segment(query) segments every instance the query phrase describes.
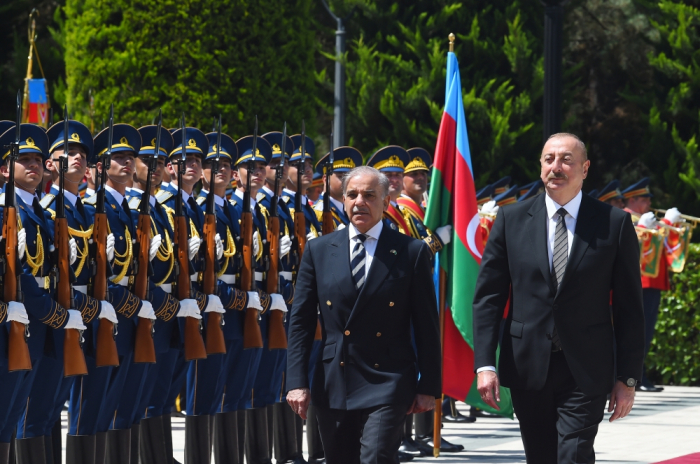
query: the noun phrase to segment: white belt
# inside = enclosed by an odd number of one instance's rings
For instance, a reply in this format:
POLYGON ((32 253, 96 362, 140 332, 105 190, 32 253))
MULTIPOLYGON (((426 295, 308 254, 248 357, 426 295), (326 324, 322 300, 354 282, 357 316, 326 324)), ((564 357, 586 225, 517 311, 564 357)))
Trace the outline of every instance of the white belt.
POLYGON ((82 293, 87 295, 87 285, 74 285, 73 288, 74 290, 82 293))
POLYGON ((129 285, 129 278, 130 277, 126 276, 117 282, 114 282, 118 285, 126 287, 129 285))
POLYGON ((255 280, 258 282, 262 282, 263 280, 263 273, 261 272, 255 272, 255 280))
POLYGON ((288 271, 280 271, 279 274, 279 276, 283 277, 284 279, 288 281, 292 281, 292 272, 288 271))
POLYGON ((190 275, 190 280, 193 282, 197 282, 198 280, 198 273, 195 273, 190 275))
POLYGON ((46 278, 44 277, 35 277, 35 280, 39 287, 39 288, 44 289, 46 289, 46 278))
POLYGON ((170 283, 166 283, 162 284, 158 287, 160 288, 167 293, 172 293, 172 284, 170 283))
POLYGON ((224 274, 219 277, 219 281, 220 280, 226 283, 226 284, 233 285, 236 283, 236 276, 232 274, 224 274))

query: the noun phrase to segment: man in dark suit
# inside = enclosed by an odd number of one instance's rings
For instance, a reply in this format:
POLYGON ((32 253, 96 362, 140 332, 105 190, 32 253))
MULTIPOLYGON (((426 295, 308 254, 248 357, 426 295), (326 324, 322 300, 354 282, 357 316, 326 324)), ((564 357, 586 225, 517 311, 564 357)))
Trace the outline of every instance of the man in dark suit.
POLYGON ((287 377, 288 402, 294 411, 304 419, 310 400, 314 404, 328 464, 349 463, 394 463, 406 414, 430 410, 441 393, 440 351, 437 307, 431 273, 431 251, 424 243, 383 226, 382 215, 389 201, 387 178, 373 167, 358 167, 350 171, 343 179, 344 205, 350 220, 349 227, 307 243, 300 268, 290 320, 287 377), (317 308, 320 308, 323 333, 323 348, 310 386, 307 371, 317 319, 317 308), (415 339, 415 350, 412 342, 412 331, 415 339))
POLYGON ((614 411, 609 421, 625 417, 634 403, 634 386, 641 377, 644 352, 644 323, 640 278, 638 241, 629 214, 580 192, 589 167, 585 145, 573 134, 554 134, 545 144, 541 157, 541 177, 547 191, 531 199, 500 209, 484 251, 475 293, 473 310, 476 370, 478 374, 478 389, 485 402, 497 408, 499 382, 510 388, 528 462, 540 464, 555 463, 591 463, 595 461, 593 443, 604 414, 606 395, 610 394, 609 411, 614 411), (495 367, 501 317, 510 295, 511 306, 502 335, 498 375, 495 367))

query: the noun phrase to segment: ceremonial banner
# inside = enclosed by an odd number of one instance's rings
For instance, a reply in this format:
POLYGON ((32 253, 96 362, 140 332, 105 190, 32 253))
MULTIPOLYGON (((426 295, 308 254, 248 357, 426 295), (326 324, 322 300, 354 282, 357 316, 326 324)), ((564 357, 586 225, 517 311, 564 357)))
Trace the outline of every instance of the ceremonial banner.
POLYGON ((512 418, 513 412, 509 390, 501 387, 500 411, 496 411, 482 402, 476 389, 476 378, 474 372, 472 305, 478 271, 484 245, 478 212, 462 93, 461 82, 456 54, 448 51, 445 107, 439 131, 433 165, 430 192, 425 218, 425 226, 431 230, 447 224, 453 224, 453 239, 440 253, 439 265, 447 274, 446 299, 445 317, 443 363, 443 392, 447 395, 482 409, 512 418))
POLYGON ((664 242, 664 246, 666 250, 666 257, 669 271, 679 273, 683 271, 686 262, 688 249, 692 235, 692 228, 689 226, 683 226, 680 234, 670 231, 664 242))
POLYGON ((46 88, 46 79, 28 79, 28 110, 25 122, 37 124, 43 127, 47 127, 48 111, 48 106, 46 88))
POLYGON ((647 277, 654 278, 658 276, 660 268, 660 260, 664 259, 662 255, 664 244, 664 237, 659 233, 646 233, 642 232, 638 234, 640 249, 640 267, 641 275, 647 277))

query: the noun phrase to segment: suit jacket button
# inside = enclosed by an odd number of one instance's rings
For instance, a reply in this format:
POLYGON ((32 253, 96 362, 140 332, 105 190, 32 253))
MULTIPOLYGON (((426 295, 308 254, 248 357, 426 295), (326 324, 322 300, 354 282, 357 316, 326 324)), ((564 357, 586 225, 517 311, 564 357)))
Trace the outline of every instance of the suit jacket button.
POLYGON ((348 330, 347 329, 344 333, 344 335, 348 336, 350 335, 350 331, 348 330))
POLYGON ((374 366, 375 370, 377 368, 379 368, 379 364, 374 364, 374 366))
POLYGON ((392 307, 394 306, 394 302, 393 301, 389 303, 389 306, 392 307))
POLYGON ((381 332, 377 332, 376 336, 379 337, 381 337, 382 333, 381 335, 381 332))
POLYGON ((329 300, 327 300, 326 304, 329 306, 331 306, 331 301, 329 300))
POLYGON ((340 363, 341 368, 342 366, 343 368, 345 364, 342 360, 340 363))

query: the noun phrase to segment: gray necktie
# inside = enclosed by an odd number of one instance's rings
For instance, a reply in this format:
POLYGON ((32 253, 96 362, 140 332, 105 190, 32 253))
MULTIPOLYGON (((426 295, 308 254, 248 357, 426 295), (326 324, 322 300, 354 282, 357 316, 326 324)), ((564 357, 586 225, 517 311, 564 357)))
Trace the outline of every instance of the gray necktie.
POLYGON ((367 236, 363 234, 358 234, 355 238, 357 239, 357 243, 353 249, 351 257, 351 267, 353 280, 358 291, 361 289, 365 281, 365 271, 366 253, 364 245, 367 236))
MULTIPOLYGON (((567 212, 564 208, 560 208, 557 212, 559 219, 556 226, 552 262, 552 278, 558 289, 563 279, 568 259, 568 237, 565 219, 567 212)), ((557 330, 555 325, 551 339, 556 351, 562 350, 557 330)))

